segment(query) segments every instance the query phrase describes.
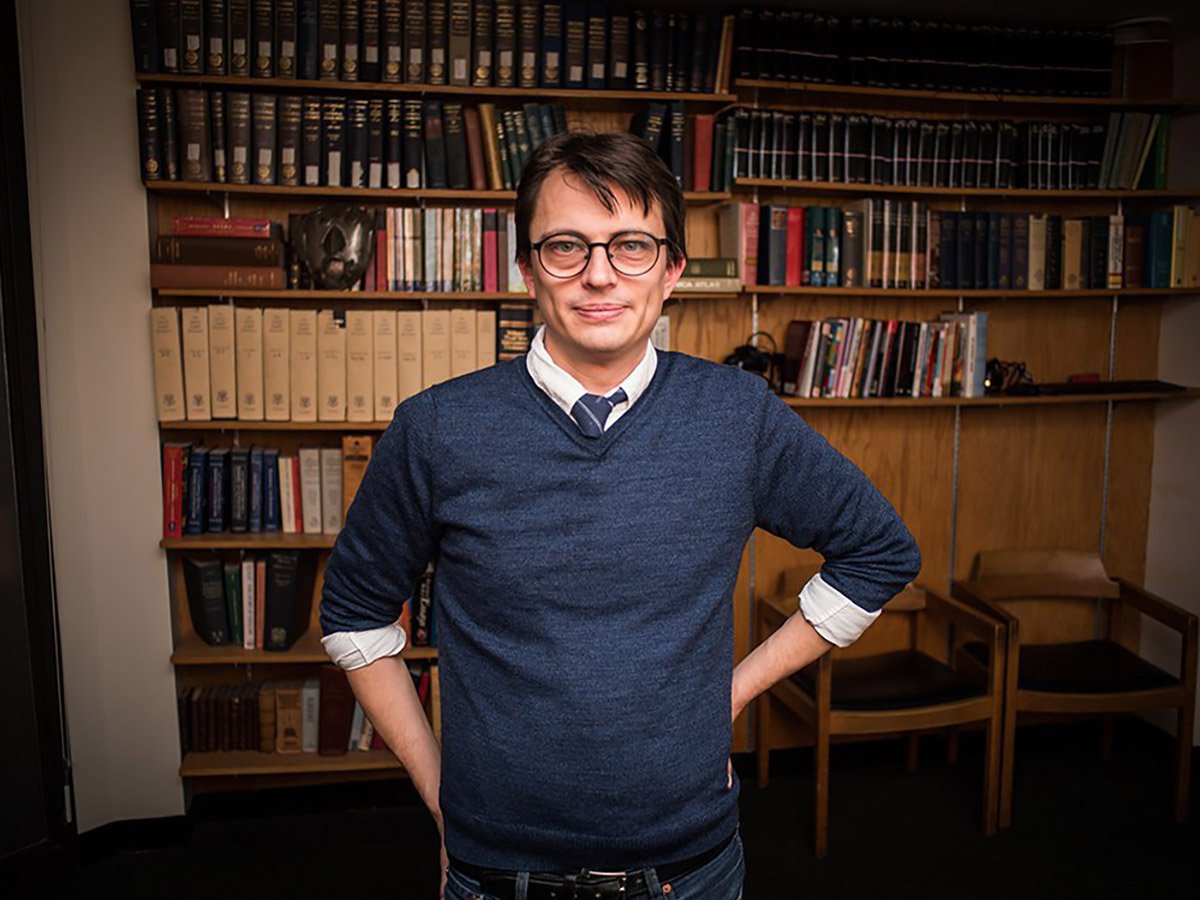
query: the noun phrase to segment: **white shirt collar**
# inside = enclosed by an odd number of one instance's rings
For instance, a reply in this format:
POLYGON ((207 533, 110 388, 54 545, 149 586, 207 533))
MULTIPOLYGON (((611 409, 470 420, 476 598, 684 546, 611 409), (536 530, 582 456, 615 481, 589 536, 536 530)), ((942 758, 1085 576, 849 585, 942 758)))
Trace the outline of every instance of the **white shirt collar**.
MULTIPOLYGON (((531 342, 530 350, 526 357, 527 370, 535 383, 569 415, 575 404, 583 394, 588 393, 580 382, 554 362, 546 348, 544 338, 545 324, 538 328, 531 342)), ((614 406, 613 413, 606 424, 606 429, 638 399, 652 380, 657 364, 657 354, 652 342, 647 338, 647 349, 641 361, 619 386, 624 389, 628 399, 614 406)))

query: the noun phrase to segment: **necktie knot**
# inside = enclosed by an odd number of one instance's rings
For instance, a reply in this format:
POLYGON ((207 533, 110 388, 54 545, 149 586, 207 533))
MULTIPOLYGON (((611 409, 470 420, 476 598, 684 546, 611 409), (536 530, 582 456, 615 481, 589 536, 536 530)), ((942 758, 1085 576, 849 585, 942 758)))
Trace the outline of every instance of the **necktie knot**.
POLYGON ((603 433, 605 424, 614 407, 628 399, 623 388, 619 388, 608 396, 584 393, 572 407, 571 414, 585 436, 598 437, 603 433))

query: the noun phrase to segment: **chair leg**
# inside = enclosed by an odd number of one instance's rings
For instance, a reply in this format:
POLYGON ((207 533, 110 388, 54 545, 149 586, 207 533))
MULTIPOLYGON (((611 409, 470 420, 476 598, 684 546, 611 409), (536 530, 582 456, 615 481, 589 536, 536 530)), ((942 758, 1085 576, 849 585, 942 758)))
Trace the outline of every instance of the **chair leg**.
POLYGON ((1115 720, 1112 715, 1102 717, 1100 751, 1101 759, 1106 762, 1111 760, 1113 750, 1114 734, 1114 724, 1115 720))
POLYGON ((982 829, 985 836, 991 837, 997 832, 1001 771, 1001 717, 995 714, 985 725, 985 741, 983 817, 982 829))
POLYGON ((815 854, 818 859, 823 859, 827 855, 828 833, 829 768, 830 736, 829 731, 818 726, 814 748, 815 774, 815 854))
POLYGON ((952 765, 956 764, 958 759, 959 741, 959 730, 957 726, 951 726, 947 732, 947 762, 952 765))
POLYGON ((1177 713, 1177 728, 1175 770, 1174 817, 1176 822, 1182 826, 1189 821, 1189 794, 1195 707, 1191 697, 1187 697, 1177 713))
POLYGON ((757 782, 759 789, 765 789, 769 783, 769 754, 770 750, 769 741, 772 706, 774 702, 769 689, 760 695, 757 702, 756 737, 757 782))
POLYGON ((998 823, 1000 830, 1011 826, 1016 720, 1016 703, 1006 701, 1002 731, 1000 800, 998 823))
POLYGON ((919 752, 919 734, 916 732, 909 732, 907 742, 907 771, 911 774, 917 769, 919 752))

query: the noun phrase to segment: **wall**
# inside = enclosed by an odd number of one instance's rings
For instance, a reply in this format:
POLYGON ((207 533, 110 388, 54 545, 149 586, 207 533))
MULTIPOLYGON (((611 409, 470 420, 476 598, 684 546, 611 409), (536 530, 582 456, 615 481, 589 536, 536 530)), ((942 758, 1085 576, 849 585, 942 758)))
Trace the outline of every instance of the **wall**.
MULTIPOLYGON (((1145 587, 1200 615, 1200 570, 1196 566, 1196 555, 1200 548, 1200 480, 1197 476, 1197 461, 1200 457, 1200 402, 1161 403, 1156 413, 1145 587)), ((1159 351, 1159 378, 1190 385, 1200 385, 1200 354, 1197 350, 1200 333, 1200 297, 1165 303, 1161 325, 1159 351)), ((1170 188, 1200 189, 1200 115, 1173 123, 1170 162, 1170 188)), ((1200 38, 1175 47, 1175 96, 1200 96, 1200 38)), ((1169 671, 1178 671, 1179 641, 1170 631, 1149 622, 1142 635, 1142 651, 1169 671)), ((1193 733, 1193 745, 1200 744, 1200 714, 1193 733)), ((1174 722, 1156 717, 1174 731, 1174 722)))
POLYGON ((54 564, 62 643, 66 711, 76 791, 77 823, 81 832, 115 820, 179 814, 183 809, 179 777, 167 581, 162 552, 157 549, 161 520, 153 381, 148 335, 148 271, 146 202, 138 175, 131 37, 127 0, 18 0, 22 71, 36 291, 40 325, 44 417, 54 564))

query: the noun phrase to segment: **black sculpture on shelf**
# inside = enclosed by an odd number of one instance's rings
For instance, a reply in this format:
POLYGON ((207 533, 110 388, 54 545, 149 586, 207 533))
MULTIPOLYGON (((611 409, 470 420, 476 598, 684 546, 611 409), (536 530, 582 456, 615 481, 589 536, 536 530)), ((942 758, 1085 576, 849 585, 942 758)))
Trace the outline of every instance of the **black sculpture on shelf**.
POLYGON ((361 280, 371 260, 374 246, 374 217, 361 207, 340 204, 319 207, 300 218, 290 237, 295 252, 307 268, 316 284, 325 289, 342 290, 348 289, 361 280))

